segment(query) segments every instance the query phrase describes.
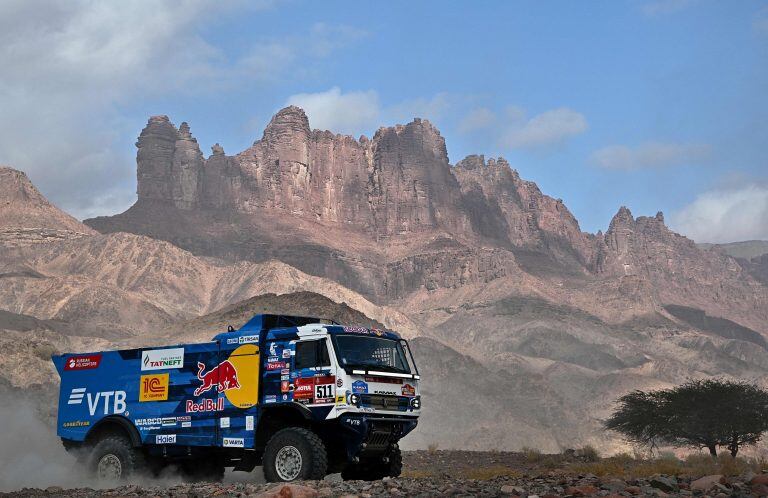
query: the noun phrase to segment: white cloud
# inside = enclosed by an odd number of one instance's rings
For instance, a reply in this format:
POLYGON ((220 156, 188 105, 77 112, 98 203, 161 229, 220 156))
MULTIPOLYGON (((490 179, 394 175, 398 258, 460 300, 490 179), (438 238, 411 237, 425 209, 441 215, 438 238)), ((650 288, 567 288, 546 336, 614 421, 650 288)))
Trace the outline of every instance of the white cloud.
POLYGON ((334 87, 325 92, 296 94, 288 98, 287 105, 295 105, 304 109, 308 116, 311 127, 338 133, 354 135, 371 128, 375 127, 381 111, 377 92, 371 90, 342 93, 340 87, 334 87))
POLYGON ((515 107, 510 107, 507 112, 512 122, 505 131, 501 139, 502 145, 514 148, 539 148, 561 144, 570 138, 585 132, 588 128, 587 120, 582 114, 565 107, 547 111, 533 117, 526 121, 524 111, 515 107))
POLYGON ((168 0, 120 2, 8 0, 0 3, 0 127, 0 162, 24 170, 50 200, 79 218, 122 211, 135 199, 135 164, 133 154, 125 152, 125 146, 137 132, 137 123, 124 121, 120 109, 135 100, 180 94, 205 95, 232 86, 284 77, 293 68, 311 67, 310 61, 326 56, 364 35, 359 29, 317 23, 303 34, 262 40, 233 59, 198 33, 235 9, 253 11, 272 5, 272 1, 220 3, 168 0))
POLYGON ((691 203, 670 216, 670 224, 674 229, 698 242, 722 243, 749 240, 768 240, 768 185, 750 184, 739 188, 709 191, 701 194, 691 203))
POLYGON ((339 87, 335 86, 326 91, 296 94, 287 98, 286 105, 295 105, 305 110, 312 128, 356 136, 363 134, 370 134, 387 123, 407 123, 418 117, 433 120, 442 117, 452 105, 452 97, 445 93, 439 93, 430 98, 420 98, 405 100, 389 106, 382 106, 378 94, 375 90, 343 92, 339 87))
POLYGON ((707 144, 684 144, 649 142, 633 148, 622 145, 607 146, 596 151, 591 155, 591 161, 598 166, 605 169, 630 171, 641 169, 670 167, 693 164, 708 158, 712 149, 707 144))
POLYGON ((484 107, 480 107, 472 110, 462 118, 458 125, 458 131, 462 133, 469 133, 488 128, 495 123, 496 117, 492 111, 484 107))

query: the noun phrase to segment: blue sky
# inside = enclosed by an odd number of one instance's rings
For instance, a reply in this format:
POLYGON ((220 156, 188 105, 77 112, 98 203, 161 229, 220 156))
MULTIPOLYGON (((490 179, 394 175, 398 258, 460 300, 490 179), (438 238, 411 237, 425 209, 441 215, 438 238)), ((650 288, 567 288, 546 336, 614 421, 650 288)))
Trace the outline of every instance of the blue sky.
POLYGON ((216 4, 195 2, 114 5, 85 2, 29 8, 26 2, 9 2, 0 7, 0 62, 7 77, 0 79, 0 145, 0 161, 26 171, 51 200, 79 217, 120 212, 135 200, 135 138, 151 114, 168 114, 176 124, 187 120, 206 154, 217 141, 232 155, 257 140, 273 112, 290 102, 304 106, 313 126, 359 135, 418 116, 432 120, 445 136, 451 163, 473 153, 506 157, 523 178, 535 181, 546 194, 563 199, 586 231, 604 230, 620 205, 627 205, 636 216, 664 211, 669 225, 701 242, 768 238, 768 2, 684 0, 580 2, 309 2, 297 1, 216 4))

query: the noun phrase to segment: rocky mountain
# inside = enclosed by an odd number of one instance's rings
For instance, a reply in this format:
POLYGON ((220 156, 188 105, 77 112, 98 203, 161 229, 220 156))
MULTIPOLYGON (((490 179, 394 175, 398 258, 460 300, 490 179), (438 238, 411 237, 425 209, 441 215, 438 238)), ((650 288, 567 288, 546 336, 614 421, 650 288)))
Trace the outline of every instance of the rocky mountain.
POLYGON ((22 246, 50 240, 76 238, 95 233, 92 229, 84 225, 74 218, 60 210, 43 197, 24 173, 14 169, 0 165, 0 247, 11 247, 22 246))
POLYGON ((127 231, 169 241, 196 254, 256 262, 277 259, 312 275, 328 278, 362 294, 374 303, 421 308, 424 302, 439 300, 442 291, 466 293, 468 289, 503 287, 500 293, 532 295, 579 308, 614 323, 657 312, 665 315, 664 304, 691 306, 768 334, 768 289, 731 257, 719 252, 701 250, 690 240, 667 229, 662 215, 636 218, 622 206, 604 234, 585 234, 562 201, 544 195, 534 183, 521 179, 505 160, 471 156, 451 167, 441 133, 425 119, 378 130, 372 139, 350 137, 311 129, 305 113, 295 106, 278 111, 253 147, 229 157, 217 145, 205 159, 185 122, 177 129, 166 116, 152 117, 138 139, 138 202, 122 215, 85 220, 87 224, 102 232, 127 231))
MULTIPOLYGON (((451 166, 441 134, 426 119, 378 130, 373 138, 344 136, 311 129, 302 110, 290 106, 275 115, 258 141, 238 155, 226 155, 219 145, 205 158, 185 122, 176 128, 165 115, 152 117, 138 139, 138 201, 122 215, 89 219, 79 235, 35 244, 20 244, 0 255, 0 325, 13 353, 0 360, 11 372, 26 364, 45 371, 47 347, 81 351, 124 345, 204 340, 227 324, 245 320, 250 313, 270 309, 330 315, 340 321, 379 322, 412 338, 425 383, 425 420, 412 443, 479 449, 536 446, 548 452, 590 443, 607 450, 618 447, 617 438, 599 429, 615 398, 632 389, 668 386, 690 377, 721 375, 767 381, 768 291, 757 260, 736 259, 718 250, 701 249, 692 241, 668 229, 661 214, 636 217, 622 206, 604 233, 586 234, 562 201, 545 195, 534 183, 523 179, 505 160, 471 156, 451 166)), ((42 197, 27 206, 47 206, 42 197)), ((49 227, 62 216, 53 211, 49 227)), ((25 382, 23 372, 11 382, 25 382)))

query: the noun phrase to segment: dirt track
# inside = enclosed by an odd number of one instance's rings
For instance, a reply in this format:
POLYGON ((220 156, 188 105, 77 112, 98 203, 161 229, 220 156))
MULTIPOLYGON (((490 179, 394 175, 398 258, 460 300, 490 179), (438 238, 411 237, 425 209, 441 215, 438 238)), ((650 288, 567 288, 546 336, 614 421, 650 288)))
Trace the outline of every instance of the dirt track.
MULTIPOLYGON (((219 496, 230 497, 254 496, 261 498, 306 498, 339 496, 369 498, 396 496, 430 497, 435 496, 521 496, 525 497, 590 496, 693 496, 740 497, 768 495, 768 474, 741 469, 738 476, 719 478, 710 477, 697 481, 703 475, 676 475, 656 474, 639 477, 597 476, 585 470, 593 469, 597 471, 621 464, 609 459, 593 463, 584 462, 578 455, 547 455, 504 452, 420 451, 404 453, 404 471, 402 477, 373 482, 343 481, 336 474, 321 481, 309 481, 290 486, 264 483, 259 469, 253 473, 228 474, 223 483, 182 483, 178 480, 150 481, 108 489, 64 489, 57 487, 42 489, 23 489, 0 496, 62 497, 67 496, 85 497, 118 496, 195 497, 219 496)), ((654 465, 663 470, 665 462, 624 462, 625 468, 654 465)))

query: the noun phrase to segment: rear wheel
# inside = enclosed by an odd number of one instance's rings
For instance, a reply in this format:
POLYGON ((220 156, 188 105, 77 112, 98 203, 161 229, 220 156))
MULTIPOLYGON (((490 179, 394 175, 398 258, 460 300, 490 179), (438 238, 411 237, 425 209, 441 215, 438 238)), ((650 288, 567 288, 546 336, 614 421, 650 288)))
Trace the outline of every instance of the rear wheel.
POLYGON ((347 480, 360 480, 367 481, 380 480, 386 477, 398 477, 402 471, 402 457, 400 449, 398 445, 394 445, 385 461, 383 459, 379 460, 364 460, 357 464, 348 465, 342 472, 342 479, 347 480))
POLYGON ((325 476, 328 465, 326 448, 321 439, 310 430, 296 427, 279 430, 268 442, 265 449, 263 459, 263 468, 265 479, 269 482, 287 482, 299 480, 322 480, 325 476))
POLYGON ((127 477, 140 473, 144 467, 144 455, 139 449, 132 447, 127 438, 113 435, 102 439, 91 449, 89 460, 89 468, 99 481, 110 482, 124 481, 127 477))

